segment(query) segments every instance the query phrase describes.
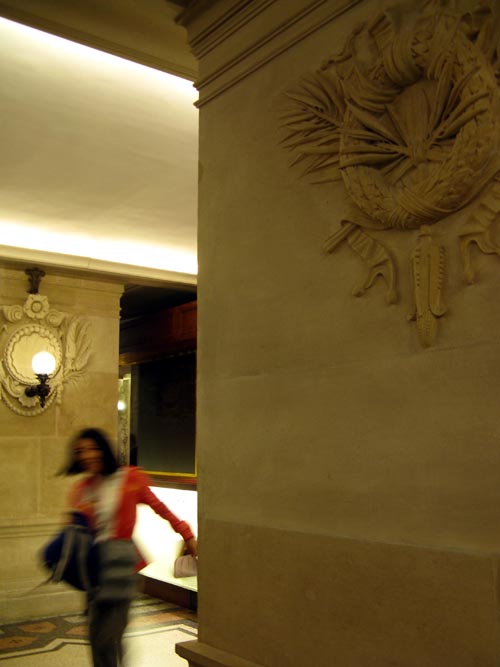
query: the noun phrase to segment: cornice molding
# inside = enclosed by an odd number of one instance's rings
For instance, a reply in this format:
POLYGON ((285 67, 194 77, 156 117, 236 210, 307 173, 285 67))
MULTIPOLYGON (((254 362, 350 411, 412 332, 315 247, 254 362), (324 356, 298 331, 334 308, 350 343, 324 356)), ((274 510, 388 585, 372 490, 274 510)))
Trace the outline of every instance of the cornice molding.
POLYGON ((11 246, 0 245, 0 266, 24 269, 27 261, 45 267, 57 268, 61 273, 67 272, 72 276, 81 276, 93 279, 107 279, 114 281, 134 282, 138 284, 172 284, 197 285, 197 279, 196 275, 160 269, 124 264, 78 256, 11 246))
POLYGON ((36 14, 0 2, 0 16, 22 24, 69 40, 155 69, 193 81, 198 73, 195 69, 164 57, 157 57, 150 53, 93 34, 36 14))
POLYGON ((200 76, 194 84, 200 92, 200 98, 196 106, 201 107, 250 75, 296 44, 331 22, 350 9, 359 4, 360 0, 311 0, 298 8, 296 3, 284 3, 277 0, 235 0, 228 9, 227 2, 209 0, 195 5, 182 14, 179 20, 188 30, 189 42, 194 54, 200 59, 200 76))
POLYGON ((183 10, 176 16, 176 22, 180 25, 186 27, 201 16, 218 2, 218 0, 192 0, 188 1, 183 10))
POLYGON ((236 0, 232 7, 225 10, 224 14, 217 19, 215 23, 211 24, 204 29, 190 42, 190 46, 195 56, 199 59, 203 57, 252 20, 268 7, 273 4, 277 0, 236 0))

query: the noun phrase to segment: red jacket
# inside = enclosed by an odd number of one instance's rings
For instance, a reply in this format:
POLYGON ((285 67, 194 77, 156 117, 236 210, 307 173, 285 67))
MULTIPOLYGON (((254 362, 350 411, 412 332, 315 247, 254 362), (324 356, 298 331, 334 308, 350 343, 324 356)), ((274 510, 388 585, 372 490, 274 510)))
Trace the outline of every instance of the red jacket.
POLYGON ((124 466, 108 477, 100 478, 89 476, 77 482, 71 492, 69 502, 71 510, 83 513, 88 519, 90 526, 96 531, 97 539, 131 539, 136 519, 136 506, 141 503, 148 505, 160 516, 168 521, 174 530, 182 536, 185 541, 191 539, 194 535, 188 523, 181 520, 169 510, 167 506, 152 493, 149 487, 151 482, 147 475, 139 468, 130 466, 124 466), (106 503, 104 523, 98 508, 106 503), (103 493, 99 490, 105 488, 105 497, 103 501, 103 493), (103 487, 96 486, 100 480, 103 487))

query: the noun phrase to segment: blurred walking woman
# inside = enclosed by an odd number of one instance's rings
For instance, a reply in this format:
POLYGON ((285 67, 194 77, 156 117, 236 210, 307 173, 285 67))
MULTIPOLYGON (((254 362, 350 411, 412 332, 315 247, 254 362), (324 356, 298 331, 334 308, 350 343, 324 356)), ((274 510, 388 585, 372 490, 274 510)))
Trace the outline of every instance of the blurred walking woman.
POLYGON ((160 516, 169 522, 174 530, 182 536, 190 553, 197 556, 197 542, 189 525, 175 516, 149 489, 150 480, 139 468, 131 466, 119 466, 106 435, 97 428, 87 428, 78 433, 71 443, 70 463, 65 471, 68 475, 87 473, 74 486, 70 492, 69 505, 70 512, 82 514, 93 533, 98 555, 97 579, 88 592, 89 626, 89 636, 94 667, 117 667, 122 661, 122 638, 127 624, 129 608, 135 589, 135 572, 145 564, 131 539, 136 519, 136 506, 141 503, 148 505, 160 516))

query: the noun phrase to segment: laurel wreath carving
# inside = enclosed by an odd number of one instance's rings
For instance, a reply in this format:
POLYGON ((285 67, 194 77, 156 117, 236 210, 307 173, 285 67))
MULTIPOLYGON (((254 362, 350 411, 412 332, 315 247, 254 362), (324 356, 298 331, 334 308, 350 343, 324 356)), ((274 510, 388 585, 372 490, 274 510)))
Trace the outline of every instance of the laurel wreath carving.
POLYGON ((372 20, 355 28, 340 52, 328 58, 316 72, 310 74, 285 94, 286 104, 280 123, 285 131, 283 146, 294 155, 292 166, 301 168, 303 176, 315 184, 342 181, 351 203, 350 214, 326 241, 325 252, 333 252, 344 240, 367 263, 367 276, 353 293, 360 296, 381 276, 387 284, 387 302, 397 301, 397 271, 391 251, 372 235, 389 229, 405 231, 418 230, 412 263, 415 318, 420 341, 430 346, 436 338, 437 321, 446 311, 441 305, 446 273, 445 249, 436 238, 432 226, 467 206, 471 209, 459 238, 465 277, 470 284, 474 279, 470 248, 473 243, 484 253, 500 255, 500 248, 493 239, 493 226, 500 211, 500 120, 499 61, 500 9, 494 1, 459 3, 443 0, 424 0, 399 4, 376 15, 372 20))

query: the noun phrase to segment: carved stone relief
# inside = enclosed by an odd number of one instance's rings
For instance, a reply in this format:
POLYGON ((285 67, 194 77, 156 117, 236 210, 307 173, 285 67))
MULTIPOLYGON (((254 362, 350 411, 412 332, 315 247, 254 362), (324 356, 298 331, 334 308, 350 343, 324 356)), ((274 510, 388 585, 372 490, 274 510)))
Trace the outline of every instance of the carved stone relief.
POLYGON ((0 343, 1 356, 0 371, 0 397, 10 409, 20 415, 33 416, 45 411, 53 402, 60 403, 65 383, 76 381, 85 371, 91 352, 90 322, 80 317, 72 316, 51 308, 47 297, 39 294, 30 294, 23 305, 0 306, 0 321, 4 321, 1 328, 0 343), (26 387, 37 383, 31 364, 33 355, 42 350, 51 352, 56 361, 56 367, 50 379, 51 391, 43 408, 36 397, 28 397, 25 393, 26 387))
POLYGON ((473 242, 484 253, 500 254, 492 235, 500 208, 500 3, 458 0, 413 0, 388 8, 353 30, 342 50, 329 58, 316 70, 287 92, 282 124, 286 134, 282 145, 295 155, 292 165, 302 165, 303 175, 313 183, 343 182, 350 204, 349 213, 325 243, 325 252, 332 253, 344 240, 367 264, 366 278, 354 293, 361 296, 379 276, 386 282, 388 303, 398 301, 396 262, 390 248, 379 240, 382 231, 397 230, 414 236, 415 248, 411 259, 414 314, 408 319, 415 320, 420 341, 427 347, 435 341, 438 321, 447 311, 442 301, 446 275, 446 257, 440 233, 454 212, 467 208, 454 242, 459 244, 466 283, 475 281, 470 251, 473 242))

